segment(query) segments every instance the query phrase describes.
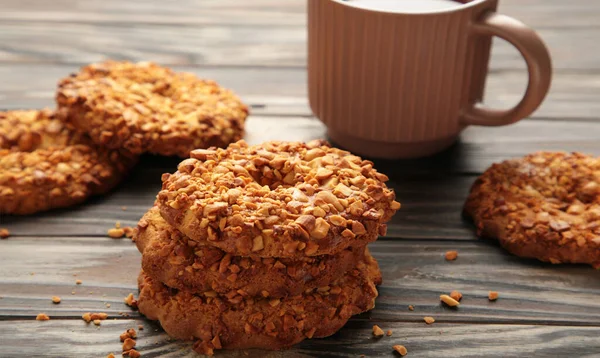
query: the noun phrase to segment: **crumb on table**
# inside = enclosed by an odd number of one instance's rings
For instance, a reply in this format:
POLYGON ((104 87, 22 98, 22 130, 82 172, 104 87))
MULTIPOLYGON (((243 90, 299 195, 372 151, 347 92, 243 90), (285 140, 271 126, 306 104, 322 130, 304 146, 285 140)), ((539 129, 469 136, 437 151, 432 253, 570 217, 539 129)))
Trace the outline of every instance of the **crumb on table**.
POLYGON ((445 254, 445 259, 448 261, 452 261, 456 260, 458 256, 458 253, 459 252, 451 250, 453 251, 447 251, 445 254))
POLYGON ((488 295, 488 299, 491 301, 496 301, 498 299, 499 295, 497 291, 489 291, 488 295))
POLYGON ((57 296, 53 296, 52 298, 52 302, 56 304, 59 304, 61 302, 61 298, 57 296))
POLYGON ((50 320, 50 318, 47 314, 43 313, 39 313, 36 317, 36 320, 41 321, 45 321, 50 320))
POLYGON ((393 348, 395 352, 396 352, 402 356, 408 355, 407 354, 408 352, 406 348, 402 345, 395 345, 391 348, 393 348))
POLYGON ((385 334, 383 330, 377 325, 374 325, 373 328, 373 335, 377 337, 381 337, 385 334))
POLYGON ((424 320, 429 326, 429 324, 433 324, 435 321, 435 319, 433 317, 427 316, 423 318, 425 319, 424 320))
POLYGON ((462 299, 462 295, 459 291, 455 290, 450 293, 450 298, 451 296, 454 300, 459 301, 462 299))
POLYGON ((10 234, 9 230, 4 228, 0 228, 0 239, 5 239, 9 237, 10 235, 10 234))
POLYGON ((444 303, 450 307, 456 307, 460 305, 460 303, 449 295, 440 295, 440 300, 444 303))

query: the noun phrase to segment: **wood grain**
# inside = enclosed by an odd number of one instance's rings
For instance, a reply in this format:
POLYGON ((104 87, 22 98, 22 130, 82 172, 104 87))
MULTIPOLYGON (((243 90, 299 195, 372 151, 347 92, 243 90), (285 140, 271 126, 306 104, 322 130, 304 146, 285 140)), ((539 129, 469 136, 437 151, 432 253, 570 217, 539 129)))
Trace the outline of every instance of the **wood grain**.
MULTIPOLYGON (((600 328, 592 327, 513 325, 448 324, 438 323, 428 327, 423 323, 393 323, 374 321, 351 321, 339 332, 330 338, 305 341, 291 350, 276 352, 254 350, 218 352, 217 357, 238 358, 253 357, 276 358, 298 358, 317 357, 321 358, 358 357, 361 353, 368 357, 399 357, 392 350, 392 345, 401 344, 408 349, 409 357, 429 358, 450 357, 492 357, 497 358, 528 357, 549 357, 561 352, 569 352, 570 356, 584 358, 596 357, 600 346, 600 342, 597 338, 600 328), (371 326, 378 323, 385 330, 392 329, 392 337, 373 338, 371 326)), ((121 350, 119 335, 129 328, 136 328, 141 323, 145 329, 138 332, 137 347, 144 357, 199 357, 192 351, 190 343, 169 340, 167 336, 158 326, 139 319, 127 319, 114 321, 105 321, 101 327, 90 326, 79 320, 53 320, 45 322, 27 321, 0 321, 0 334, 3 338, 2 352, 11 357, 104 357, 111 352, 120 357, 121 350), (40 351, 39 347, 44 347, 44 352, 40 351)))
MULTIPOLYGON (((201 1, 197 0, 173 1, 157 1, 132 0, 125 2, 114 0, 95 0, 80 2, 73 0, 58 0, 50 2, 37 2, 32 7, 30 2, 15 0, 4 0, 0 18, 4 21, 48 21, 60 23, 98 23, 113 24, 117 23, 148 24, 173 24, 191 26, 201 23, 220 24, 263 24, 283 26, 294 25, 304 25, 306 21, 305 13, 306 5, 305 0, 255 0, 241 4, 240 0, 201 1)), ((500 0, 500 10, 507 15, 513 16, 535 28, 548 27, 592 27, 598 25, 598 13, 600 6, 596 0, 575 0, 567 2, 559 0, 500 0)))
MULTIPOLYGON (((198 67, 174 66, 178 70, 193 72, 200 76, 216 80, 223 86, 233 89, 248 103, 254 107, 253 113, 261 115, 296 115, 307 116, 311 115, 307 99, 307 77, 305 68, 267 67, 222 67, 202 66, 198 67)), ((0 108, 1 109, 36 108, 54 105, 54 93, 57 81, 70 73, 78 70, 79 65, 43 64, 12 64, 0 67, 0 108)), ((553 86, 546 100, 531 118, 572 119, 596 120, 600 111, 600 103, 597 99, 600 92, 600 74, 588 73, 558 73, 554 75, 553 86)), ((524 71, 501 71, 491 73, 488 78, 485 104, 497 108, 507 108, 517 103, 521 98, 527 79, 524 71)))
MULTIPOLYGON (((259 66, 277 66, 306 67, 306 24, 295 26, 281 26, 274 32, 271 25, 250 25, 238 24, 214 25, 199 23, 182 28, 178 25, 117 24, 62 23, 25 21, 0 23, 0 62, 35 63, 58 63, 78 65, 102 61, 108 58, 141 61, 151 60, 166 65, 259 66)), ((539 33, 549 47, 552 56, 554 69, 559 72, 566 70, 600 69, 600 53, 586 50, 595 45, 600 33, 600 28, 541 28, 539 33)), ((493 71, 520 69, 525 73, 525 63, 518 51, 506 41, 494 41, 490 67, 493 71)))
MULTIPOLYGON (((597 325, 600 321, 600 303, 596 298, 600 292, 600 279, 594 270, 586 266, 554 266, 511 256, 495 245, 484 241, 451 241, 385 240, 369 245, 373 254, 379 261, 384 278, 375 310, 357 317, 361 320, 370 319, 391 322, 420 322, 424 316, 434 316, 438 322, 455 323, 533 323, 549 325, 597 325), (450 309, 440 304, 439 295, 458 289, 464 296, 459 309, 450 309), (444 252, 457 249, 460 257, 452 263, 444 260, 444 252), (495 302, 488 302, 488 290, 500 291, 500 299, 495 302), (415 311, 408 311, 408 305, 414 305, 415 311)), ((132 292, 137 292, 136 278, 140 263, 140 255, 131 241, 88 237, 16 237, 0 242, 0 291, 3 297, 0 301, 0 319, 32 319, 41 311, 55 318, 77 319, 85 312, 105 312, 118 319, 120 311, 135 317, 139 315, 123 304, 123 297, 132 292), (52 303, 50 299, 55 294, 64 300, 58 305, 52 303), (81 285, 74 284, 77 279, 83 280, 81 285)))

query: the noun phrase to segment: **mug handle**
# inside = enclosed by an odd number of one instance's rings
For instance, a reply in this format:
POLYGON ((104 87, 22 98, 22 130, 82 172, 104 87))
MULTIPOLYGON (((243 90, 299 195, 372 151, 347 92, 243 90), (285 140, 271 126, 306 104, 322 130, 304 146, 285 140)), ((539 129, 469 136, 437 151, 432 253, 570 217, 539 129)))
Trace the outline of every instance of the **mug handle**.
POLYGON ((478 22, 473 25, 473 29, 477 34, 493 36, 497 36, 507 41, 517 48, 526 61, 529 77, 527 88, 523 98, 516 106, 510 109, 502 110, 486 108, 479 105, 473 105, 462 113, 462 123, 466 125, 500 126, 514 123, 526 117, 539 107, 548 92, 551 83, 552 67, 550 55, 546 46, 536 32, 521 22, 513 18, 493 12, 488 12, 478 22))

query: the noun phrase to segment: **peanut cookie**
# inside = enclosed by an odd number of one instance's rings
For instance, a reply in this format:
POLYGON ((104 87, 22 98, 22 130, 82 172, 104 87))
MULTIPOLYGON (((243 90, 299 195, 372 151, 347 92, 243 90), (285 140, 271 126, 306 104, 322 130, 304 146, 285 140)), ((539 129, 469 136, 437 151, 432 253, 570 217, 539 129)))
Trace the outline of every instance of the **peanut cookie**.
POLYGON ((77 128, 89 134, 96 143, 109 148, 125 148, 136 154, 147 152, 165 155, 176 155, 188 158, 190 150, 213 146, 222 147, 241 138, 248 109, 231 91, 221 88, 214 81, 200 79, 189 73, 178 73, 152 63, 107 62, 85 66, 77 73, 60 81, 56 99, 62 116, 77 128))
POLYGON ((400 206, 395 200, 395 193, 384 185, 388 178, 374 169, 372 163, 344 151, 327 146, 321 141, 314 141, 308 144, 297 142, 267 142, 260 145, 249 146, 242 140, 224 149, 194 150, 189 158, 181 162, 176 173, 163 175, 163 186, 156 199, 164 219, 192 240, 217 247, 235 256, 286 257, 294 258, 338 253, 349 247, 362 247, 386 232, 386 223, 400 206))
POLYGON ((274 298, 300 294, 306 290, 326 286, 343 275, 354 267, 357 261, 364 257, 365 248, 346 249, 333 256, 328 255, 302 258, 297 260, 233 256, 213 246, 204 246, 187 238, 165 222, 158 212, 158 208, 154 207, 140 220, 133 239, 142 255, 142 268, 146 274, 172 288, 189 290, 196 293, 211 291, 224 294, 234 291, 241 291, 250 296, 258 296, 274 298))
POLYGON ((502 246, 515 255, 553 263, 586 263, 600 269, 600 159, 577 153, 570 154, 564 153, 540 152, 517 159, 509 160, 492 166, 475 182, 465 205, 465 213, 475 220, 479 235, 498 239, 502 246))
POLYGON ((105 193, 118 184, 135 162, 135 157, 125 153, 97 148, 87 137, 72 130, 55 117, 51 110, 34 111, 36 110, 0 112, 0 213, 25 215, 56 208, 71 206, 82 202, 89 196, 105 193))
POLYGON ((139 278, 140 292, 138 303, 139 311, 150 319, 159 320, 162 326, 171 337, 184 340, 201 339, 195 346, 202 353, 211 355, 213 349, 227 348, 232 349, 259 348, 276 350, 288 347, 307 338, 325 337, 333 334, 343 326, 351 316, 372 309, 377 295, 376 284, 380 282, 380 274, 376 261, 369 255, 352 270, 334 284, 314 290, 310 290, 300 295, 287 297, 282 299, 252 298, 235 292, 222 296, 215 293, 208 293, 202 296, 195 295, 185 290, 178 291, 170 289, 142 272, 139 278))

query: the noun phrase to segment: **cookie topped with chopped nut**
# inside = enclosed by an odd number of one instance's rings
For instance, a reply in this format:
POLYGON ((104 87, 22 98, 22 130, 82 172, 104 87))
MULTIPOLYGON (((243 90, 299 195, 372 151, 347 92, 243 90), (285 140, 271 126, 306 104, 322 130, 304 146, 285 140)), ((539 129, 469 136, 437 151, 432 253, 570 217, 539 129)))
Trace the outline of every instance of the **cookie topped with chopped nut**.
POLYGON ((276 350, 289 347, 307 338, 319 338, 332 335, 342 327, 352 316, 373 308, 378 294, 375 285, 381 284, 381 274, 376 261, 367 253, 361 260, 357 261, 355 267, 330 285, 316 289, 308 289, 301 294, 282 298, 252 297, 242 292, 233 291, 226 295, 219 295, 212 291, 199 296, 188 290, 173 290, 142 272, 138 280, 140 291, 138 302, 139 312, 152 320, 159 320, 164 330, 173 338, 187 340, 198 339, 194 348, 201 353, 211 355, 215 349, 237 349, 256 348, 276 350))
POLYGON ((142 268, 146 274, 170 287, 201 294, 205 292, 213 291, 219 294, 228 294, 232 292, 241 292, 253 297, 265 297, 276 298, 301 294, 307 290, 327 286, 352 269, 365 256, 365 247, 343 250, 335 255, 304 257, 299 259, 247 257, 233 256, 214 246, 204 245, 189 239, 165 222, 159 213, 157 207, 153 207, 143 217, 135 230, 134 239, 137 246, 142 255, 142 268))
POLYGON ((465 213, 475 220, 479 235, 498 239, 502 246, 515 255, 553 263, 586 263, 600 269, 600 158, 593 157, 578 153, 539 152, 517 159, 509 160, 492 166, 475 182, 465 205, 465 213))
POLYGON ((127 153, 98 148, 88 137, 69 128, 61 121, 57 119, 54 112, 49 110, 29 110, 0 112, 0 214, 30 214, 51 209, 70 206, 82 202, 89 196, 105 193, 119 182, 136 161, 135 157, 127 153))
POLYGON ((162 155, 188 157, 191 150, 199 148, 223 147, 242 138, 245 120, 249 109, 230 91, 219 86, 213 81, 200 79, 193 74, 175 72, 170 69, 146 62, 135 63, 108 61, 83 67, 78 73, 59 81, 56 99, 62 117, 77 128, 86 133, 98 144, 110 148, 125 148, 135 154, 148 152, 162 155))
POLYGON ((386 232, 386 223, 400 206, 393 191, 384 184, 389 178, 373 169, 373 163, 362 159, 348 152, 330 147, 320 140, 308 143, 292 142, 271 142, 250 146, 242 140, 224 149, 194 150, 189 158, 181 162, 176 173, 163 175, 163 185, 157 199, 161 214, 165 220, 192 240, 217 247, 232 255, 243 256, 253 255, 261 257, 303 257, 337 253, 347 248, 364 246, 386 232))

